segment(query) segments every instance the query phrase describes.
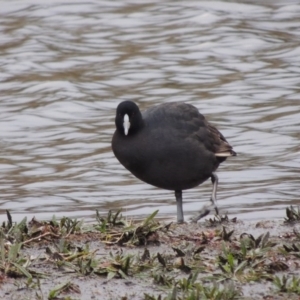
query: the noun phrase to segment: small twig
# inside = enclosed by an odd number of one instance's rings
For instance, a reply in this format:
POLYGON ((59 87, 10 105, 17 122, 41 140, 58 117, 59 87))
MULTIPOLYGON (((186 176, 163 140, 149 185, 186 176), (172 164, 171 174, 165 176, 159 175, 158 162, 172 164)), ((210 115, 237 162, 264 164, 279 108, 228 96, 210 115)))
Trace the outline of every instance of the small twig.
POLYGON ((70 229, 70 230, 65 237, 66 238, 68 238, 72 233, 72 229, 70 229))
POLYGON ((60 236, 61 235, 57 235, 51 232, 46 232, 48 233, 45 233, 37 237, 35 237, 31 239, 25 241, 21 244, 23 245, 27 244, 31 242, 36 241, 40 239, 50 235, 54 237, 59 238, 60 236))

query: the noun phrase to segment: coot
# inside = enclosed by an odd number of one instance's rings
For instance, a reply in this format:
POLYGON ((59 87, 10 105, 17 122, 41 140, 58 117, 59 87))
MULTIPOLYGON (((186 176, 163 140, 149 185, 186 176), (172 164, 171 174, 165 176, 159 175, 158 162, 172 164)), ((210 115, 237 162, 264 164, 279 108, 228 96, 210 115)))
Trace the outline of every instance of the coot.
MULTIPOLYGON (((166 103, 150 108, 141 114, 138 106, 133 101, 123 101, 117 107, 115 120, 116 130, 112 139, 112 149, 119 162, 134 175, 144 182, 163 189, 174 190, 177 203, 177 222, 181 224, 184 220, 182 205, 182 190, 193 188, 211 178, 213 185, 211 201, 218 215, 216 196, 218 178, 215 172, 218 167, 227 157, 237 155, 221 133, 205 119, 193 105, 179 102, 166 103)), ((196 221, 209 213, 209 208, 205 208, 193 221, 196 221)))

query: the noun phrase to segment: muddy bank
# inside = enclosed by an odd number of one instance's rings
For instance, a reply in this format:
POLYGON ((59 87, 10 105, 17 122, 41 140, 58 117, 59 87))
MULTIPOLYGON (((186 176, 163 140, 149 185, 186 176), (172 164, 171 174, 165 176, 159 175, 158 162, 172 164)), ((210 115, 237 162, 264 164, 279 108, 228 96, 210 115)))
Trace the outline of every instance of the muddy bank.
POLYGON ((300 299, 300 216, 298 208, 288 208, 286 220, 247 222, 226 217, 201 221, 197 224, 184 224, 166 223, 155 219, 156 211, 145 220, 136 221, 123 218, 120 213, 111 213, 103 218, 98 213, 94 224, 85 224, 81 221, 66 218, 44 222, 33 220, 27 223, 26 219, 15 225, 8 214, 8 221, 1 226, 0 299, 146 299, 150 300, 169 299, 300 299))

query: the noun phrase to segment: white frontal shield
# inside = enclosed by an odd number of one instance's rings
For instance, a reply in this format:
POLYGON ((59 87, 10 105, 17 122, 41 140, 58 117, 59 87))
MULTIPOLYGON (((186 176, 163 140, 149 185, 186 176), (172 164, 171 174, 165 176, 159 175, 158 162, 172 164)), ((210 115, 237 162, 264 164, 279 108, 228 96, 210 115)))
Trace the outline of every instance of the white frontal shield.
POLYGON ((123 128, 124 126, 124 134, 127 135, 128 135, 128 133, 130 126, 129 116, 126 114, 124 116, 123 128))

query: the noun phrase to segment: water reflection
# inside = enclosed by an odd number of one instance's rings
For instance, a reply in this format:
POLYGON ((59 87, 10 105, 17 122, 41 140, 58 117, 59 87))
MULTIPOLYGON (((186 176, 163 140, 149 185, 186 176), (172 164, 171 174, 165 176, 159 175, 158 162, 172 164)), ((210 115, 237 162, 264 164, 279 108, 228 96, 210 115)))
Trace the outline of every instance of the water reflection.
MULTIPOLYGON (((109 148, 114 126, 114 111, 118 103, 126 98, 136 101, 142 109, 167 101, 183 101, 193 104, 222 131, 239 155, 223 164, 219 169, 220 186, 218 203, 223 211, 242 218, 274 218, 284 215, 283 208, 291 204, 299 204, 299 146, 300 106, 299 95, 300 23, 299 19, 300 5, 298 1, 250 1, 242 3, 216 1, 154 2, 124 1, 72 2, 53 1, 46 5, 34 0, 5 2, 0 11, 0 89, 1 93, 0 112, 0 194, 0 221, 5 219, 4 210, 10 209, 16 221, 26 215, 49 219, 53 214, 91 218, 96 208, 102 212, 123 207, 126 214, 140 216, 159 208, 160 216, 175 217, 176 209, 172 192, 156 189, 137 180, 119 165, 109 148)), ((209 199, 211 183, 207 182, 200 187, 184 192, 184 209, 187 216, 209 199)))

